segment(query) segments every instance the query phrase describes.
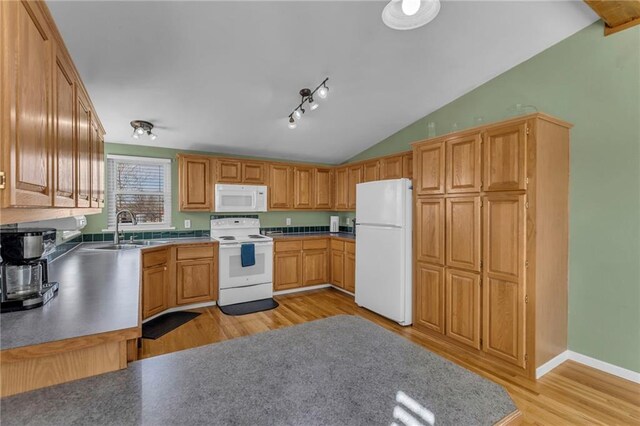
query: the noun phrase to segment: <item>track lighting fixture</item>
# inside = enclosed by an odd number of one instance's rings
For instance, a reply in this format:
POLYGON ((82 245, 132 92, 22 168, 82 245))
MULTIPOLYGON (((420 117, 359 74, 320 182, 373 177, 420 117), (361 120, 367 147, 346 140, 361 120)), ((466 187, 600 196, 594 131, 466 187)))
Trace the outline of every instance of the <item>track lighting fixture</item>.
POLYGON ((132 136, 135 139, 139 139, 140 136, 146 133, 152 141, 157 138, 157 135, 151 132, 154 126, 152 123, 146 121, 140 120, 135 120, 130 122, 130 124, 134 130, 132 136))
POLYGON ((328 77, 312 91, 308 88, 304 88, 299 91, 301 98, 301 102, 289 115, 288 127, 294 130, 297 126, 297 122, 302 118, 305 111, 304 106, 305 102, 308 103, 308 107, 310 111, 317 109, 319 105, 314 98, 315 93, 319 99, 327 99, 329 89, 326 84, 329 78, 328 77))

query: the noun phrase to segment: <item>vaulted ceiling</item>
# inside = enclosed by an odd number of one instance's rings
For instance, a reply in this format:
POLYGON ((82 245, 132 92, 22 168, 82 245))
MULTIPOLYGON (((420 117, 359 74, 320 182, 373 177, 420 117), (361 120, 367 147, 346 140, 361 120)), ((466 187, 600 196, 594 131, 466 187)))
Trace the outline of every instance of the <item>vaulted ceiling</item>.
POLYGON ((339 163, 594 22, 598 17, 581 1, 444 1, 439 16, 427 26, 411 31, 394 31, 384 26, 380 17, 385 1, 287 1, 183 2, 49 1, 49 6, 107 132, 106 141, 332 163, 339 163), (287 128, 287 116, 299 101, 298 89, 316 85, 329 75, 330 95, 317 110, 307 114, 294 131, 287 128), (132 139, 129 122, 134 119, 150 120, 157 125, 158 140, 132 139))

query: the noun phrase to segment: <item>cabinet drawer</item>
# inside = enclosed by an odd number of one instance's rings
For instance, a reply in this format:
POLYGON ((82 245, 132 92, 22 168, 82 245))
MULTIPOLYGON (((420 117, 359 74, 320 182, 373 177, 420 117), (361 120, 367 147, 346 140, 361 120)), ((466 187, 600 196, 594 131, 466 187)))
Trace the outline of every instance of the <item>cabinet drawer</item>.
POLYGON ((180 246, 177 249, 177 260, 197 259, 206 258, 213 258, 214 256, 215 250, 213 245, 208 245, 204 246, 198 245, 180 246))
POLYGON ((311 240, 307 240, 303 241, 303 247, 305 250, 312 249, 326 249, 328 245, 328 243, 327 239, 315 239, 311 240))
POLYGON ((355 243, 351 242, 345 242, 345 251, 348 253, 355 254, 355 243))
POLYGON ((142 253, 143 268, 146 268, 166 264, 168 260, 168 249, 164 249, 155 251, 148 252, 146 251, 142 253))
POLYGON ((333 239, 331 241, 331 249, 333 250, 344 251, 345 242, 333 239))
POLYGON ((298 251, 302 250, 302 241, 298 240, 294 241, 279 241, 275 243, 275 251, 278 252, 294 251, 298 251))

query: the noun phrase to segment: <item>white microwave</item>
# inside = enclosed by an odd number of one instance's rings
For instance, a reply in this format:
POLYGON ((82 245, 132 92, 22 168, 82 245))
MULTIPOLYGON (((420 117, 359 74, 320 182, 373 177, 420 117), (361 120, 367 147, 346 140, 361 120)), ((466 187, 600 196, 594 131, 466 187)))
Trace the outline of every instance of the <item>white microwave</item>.
POLYGON ((267 186, 260 185, 215 184, 215 212, 267 212, 267 186))

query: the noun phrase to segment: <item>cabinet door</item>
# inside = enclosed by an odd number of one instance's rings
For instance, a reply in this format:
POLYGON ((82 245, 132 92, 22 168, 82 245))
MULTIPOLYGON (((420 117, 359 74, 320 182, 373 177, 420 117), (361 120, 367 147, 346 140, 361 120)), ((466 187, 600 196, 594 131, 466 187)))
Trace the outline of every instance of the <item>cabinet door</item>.
POLYGON ((486 131, 484 135, 484 184, 485 191, 497 191, 526 189, 525 179, 526 175, 525 165, 526 145, 526 122, 496 127, 486 131))
POLYGON ((217 290, 214 279, 215 275, 215 264, 213 259, 200 259, 198 260, 193 260, 176 262, 177 275, 176 284, 177 295, 176 300, 177 304, 180 305, 200 302, 213 301, 217 299, 217 290))
POLYGON ((217 183, 242 183, 242 169, 240 160, 223 159, 219 159, 217 162, 217 183))
POLYGON ((48 207, 52 204, 53 187, 50 156, 52 148, 52 133, 50 126, 52 116, 54 80, 52 74, 53 69, 52 58, 53 41, 45 18, 31 2, 2 2, 3 13, 2 32, 3 44, 7 48, 2 53, 5 58, 3 65, 2 97, 7 107, 2 116, 3 128, 6 119, 10 129, 2 130, 3 169, 7 172, 7 188, 3 193, 3 206, 48 207))
POLYGON ((302 255, 303 257, 303 285, 309 285, 324 284, 328 282, 327 276, 328 266, 328 251, 324 249, 322 250, 304 250, 302 255))
POLYGON ((314 172, 315 201, 314 206, 315 209, 325 209, 330 210, 333 206, 332 202, 333 186, 333 173, 331 169, 327 168, 316 168, 314 172))
POLYGON ((483 249, 484 262, 483 271, 483 350, 521 367, 525 367, 525 300, 526 294, 524 270, 526 244, 525 237, 525 195, 512 195, 497 194, 486 196, 483 203, 484 228, 483 249))
POLYGON ((77 125, 76 130, 77 158, 77 207, 90 207, 91 189, 91 141, 92 137, 91 118, 91 111, 86 96, 79 88, 77 94, 76 111, 77 117, 76 121, 77 125))
POLYGON ((414 163, 415 169, 414 190, 416 195, 444 194, 445 190, 445 153, 444 142, 432 142, 417 146, 414 150, 414 163))
POLYGON ((344 251, 340 250, 331 249, 331 261, 330 259, 331 266, 331 283, 339 287, 344 288, 345 281, 344 278, 344 251))
POLYGON ((444 267, 419 262, 416 264, 415 291, 415 295, 414 324, 444 334, 445 330, 445 286, 444 267))
POLYGON ((56 55, 55 78, 54 137, 53 161, 54 181, 54 207, 75 207, 76 201, 76 172, 74 127, 75 123, 74 111, 75 97, 75 82, 72 76, 71 67, 62 56, 56 55))
POLYGON ((447 166, 446 187, 447 193, 461 193, 480 192, 481 188, 481 134, 476 134, 454 138, 446 141, 446 162, 447 166))
POLYGON ((444 265, 445 261, 445 202, 444 198, 430 197, 432 198, 419 198, 416 200, 415 221, 416 226, 415 237, 416 260, 426 262, 444 265))
POLYGON ((209 211, 213 210, 213 196, 211 170, 211 160, 207 157, 182 155, 178 157, 179 173, 179 198, 180 210, 185 211, 209 211))
POLYGON ((410 153, 408 154, 403 155, 403 177, 405 178, 412 179, 413 177, 413 154, 410 153))
POLYGON ((345 252, 344 261, 344 289, 352 293, 355 293, 355 254, 353 253, 345 252))
POLYGON ((481 256, 480 244, 481 233, 480 229, 481 223, 481 200, 479 195, 474 197, 452 197, 446 199, 446 266, 471 270, 479 272, 481 256))
POLYGON ((390 179, 398 179, 403 177, 403 156, 396 156, 384 158, 380 160, 381 166, 381 180, 390 179))
POLYGON ((348 209, 349 202, 348 195, 349 191, 348 190, 349 185, 348 182, 348 172, 346 168, 335 169, 335 195, 334 208, 340 210, 344 210, 348 209))
POLYGON ((256 162, 242 162, 242 182, 247 184, 258 185, 264 185, 266 182, 266 168, 264 163, 256 162))
POLYGON ((372 161, 363 164, 363 182, 376 181, 380 179, 379 172, 380 167, 378 160, 372 161))
POLYGON ((293 192, 292 175, 291 167, 284 165, 270 165, 270 176, 269 181, 270 185, 269 190, 269 206, 273 209, 288 209, 292 207, 293 192))
POLYGON ((91 128, 91 193, 90 206, 93 208, 100 208, 104 203, 104 199, 103 178, 101 174, 103 171, 103 139, 102 132, 98 125, 92 119, 91 128))
POLYGON ((143 269, 142 290, 142 314, 143 320, 167 309, 167 295, 168 273, 166 264, 154 267, 143 269))
POLYGON ((481 322, 480 317, 480 274, 448 268, 446 270, 446 335, 455 340, 476 349, 480 349, 480 326, 481 322))
POLYGON ((313 206, 314 196, 313 173, 313 169, 309 167, 294 167, 293 171, 294 177, 294 209, 311 209, 313 206))
POLYGON ((363 167, 361 166, 348 167, 348 209, 355 210, 356 206, 356 185, 362 182, 363 167))
POLYGON ((274 290, 276 291, 300 287, 303 282, 302 255, 302 251, 297 251, 291 252, 274 253, 274 290))

